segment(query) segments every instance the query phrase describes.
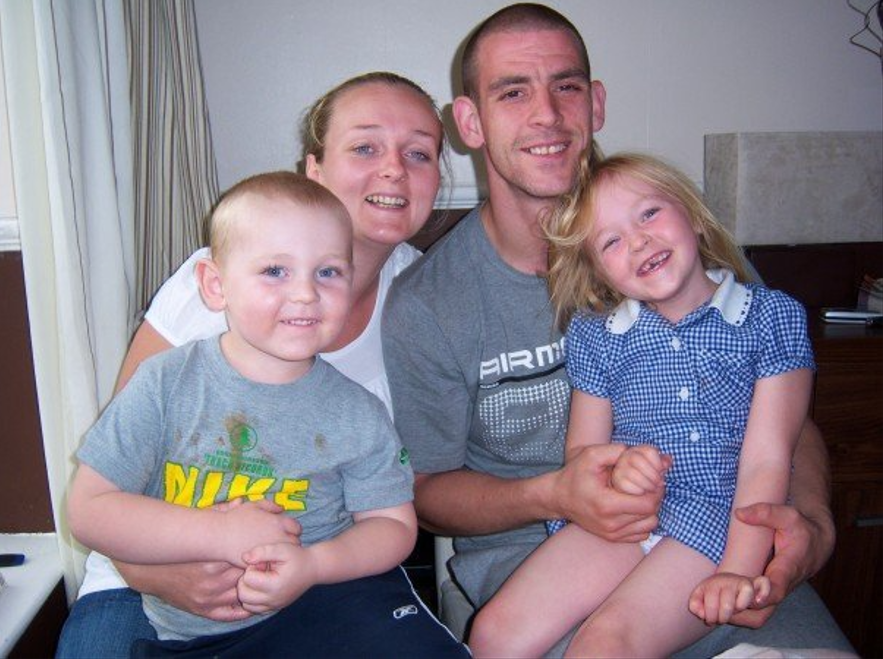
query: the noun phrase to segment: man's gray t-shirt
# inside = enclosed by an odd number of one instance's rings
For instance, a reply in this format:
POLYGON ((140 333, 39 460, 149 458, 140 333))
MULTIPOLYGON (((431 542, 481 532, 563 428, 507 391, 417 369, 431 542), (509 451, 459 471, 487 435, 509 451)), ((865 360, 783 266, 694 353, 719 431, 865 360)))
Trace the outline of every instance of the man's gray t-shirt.
MULTIPOLYGON (((561 467, 570 394, 560 336, 556 333, 545 280, 512 270, 501 260, 487 238, 476 210, 466 217, 426 255, 397 278, 387 299, 383 327, 384 352, 397 428, 410 453, 416 472, 433 473, 467 467, 474 470, 505 477, 529 476, 561 467), (557 346, 552 364, 538 357, 547 353, 549 346, 557 346)), ((850 646, 810 587, 804 584, 779 606, 775 618, 758 631, 725 625, 675 656, 708 657, 742 642, 771 647, 829 647, 848 650, 850 646)), ((454 539, 458 554, 450 561, 455 577, 475 606, 486 602, 527 555, 547 537, 542 524, 536 524, 522 529, 493 535, 454 539)), ((567 636, 548 655, 561 656, 569 640, 567 636)))
MULTIPOLYGON (((555 328, 545 279, 516 271, 500 259, 487 237, 476 208, 423 257, 397 278, 388 296, 383 323, 384 356, 389 377, 396 426, 417 472, 432 473, 465 468, 506 478, 528 478, 561 467, 571 391, 564 367, 563 338, 555 328)), ((476 606, 493 594, 514 566, 546 536, 542 524, 497 534, 455 538, 456 553, 451 566, 458 581, 476 606)))
MULTIPOLYGON (((399 505, 412 499, 413 473, 384 406, 377 398, 318 358, 308 373, 292 383, 277 385, 255 383, 243 377, 224 360, 217 337, 168 351, 144 362, 90 431, 77 457, 126 492, 140 493, 189 507, 204 507, 242 496, 273 500, 298 519, 303 528, 301 543, 307 546, 338 535, 353 524, 353 513, 399 505)), ((162 639, 187 638, 227 632, 256 623, 261 615, 239 623, 219 623, 179 610, 154 597, 144 595, 145 611, 162 639)))

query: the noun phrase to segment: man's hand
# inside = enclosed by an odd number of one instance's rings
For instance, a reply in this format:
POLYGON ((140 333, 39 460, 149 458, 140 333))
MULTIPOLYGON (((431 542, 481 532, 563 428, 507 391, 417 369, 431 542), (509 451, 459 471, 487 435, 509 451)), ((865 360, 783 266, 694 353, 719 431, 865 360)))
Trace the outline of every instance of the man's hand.
POLYGON ((610 486, 610 471, 626 447, 620 444, 589 445, 569 458, 566 464, 558 471, 555 491, 561 516, 590 532, 612 542, 640 542, 658 525, 656 514, 665 489, 638 496, 620 493, 610 486))
POLYGON ((770 618, 776 607, 788 594, 818 571, 825 563, 833 550, 835 533, 833 523, 830 519, 809 519, 790 506, 760 503, 735 510, 736 518, 745 523, 774 529, 774 556, 767 566, 764 573, 771 583, 770 595, 762 607, 743 611, 732 618, 731 624, 752 628, 759 628, 770 618))

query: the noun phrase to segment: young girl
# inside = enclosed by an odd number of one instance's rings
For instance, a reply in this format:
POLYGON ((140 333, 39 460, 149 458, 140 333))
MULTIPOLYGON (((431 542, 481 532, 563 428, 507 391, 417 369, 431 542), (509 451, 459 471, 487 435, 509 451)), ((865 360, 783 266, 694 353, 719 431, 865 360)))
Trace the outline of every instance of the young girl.
POLYGON ((624 448, 610 475, 611 487, 632 495, 665 489, 656 531, 642 544, 610 543, 571 523, 552 536, 525 562, 477 616, 469 642, 476 656, 541 656, 577 625, 567 656, 667 656, 769 595, 769 582, 761 576, 772 546, 772 531, 740 523, 730 510, 757 502, 785 502, 793 449, 808 408, 814 366, 803 307, 786 295, 749 282, 741 252, 704 205, 697 190, 685 176, 654 157, 624 153, 581 168, 579 187, 549 219, 551 295, 561 327, 567 326, 567 368, 574 388, 564 457, 568 461, 588 445, 613 441, 624 448))

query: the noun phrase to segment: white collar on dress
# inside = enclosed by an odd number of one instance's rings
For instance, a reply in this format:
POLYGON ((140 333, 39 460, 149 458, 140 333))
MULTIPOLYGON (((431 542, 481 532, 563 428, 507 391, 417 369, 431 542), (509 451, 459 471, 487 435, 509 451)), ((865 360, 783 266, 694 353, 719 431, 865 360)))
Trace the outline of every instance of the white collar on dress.
MULTIPOLYGON (((752 300, 752 291, 742 284, 736 281, 732 272, 726 269, 707 270, 706 274, 718 287, 708 304, 708 308, 715 308, 719 310, 724 320, 734 326, 741 326, 746 319, 752 300)), ((606 327, 612 334, 623 334, 631 328, 637 320, 643 304, 633 299, 625 299, 611 312, 606 322, 606 327)))

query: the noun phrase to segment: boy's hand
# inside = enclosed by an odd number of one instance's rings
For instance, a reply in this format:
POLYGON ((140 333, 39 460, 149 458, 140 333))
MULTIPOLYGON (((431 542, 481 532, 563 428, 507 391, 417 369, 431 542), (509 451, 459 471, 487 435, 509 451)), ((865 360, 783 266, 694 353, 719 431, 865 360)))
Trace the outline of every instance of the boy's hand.
POLYGON ((708 625, 726 624, 736 614, 753 606, 763 606, 770 593, 770 580, 764 576, 758 576, 753 579, 732 573, 717 573, 701 582, 694 590, 689 601, 689 608, 692 613, 703 620, 708 625))
POLYGON ((286 543, 257 546, 243 555, 247 567, 237 586, 238 595, 244 609, 254 614, 264 613, 280 609, 294 601, 316 583, 318 574, 314 554, 301 546, 286 543))
POLYGON ((623 493, 639 496, 648 493, 661 491, 665 484, 665 474, 672 464, 671 456, 661 454, 656 448, 648 445, 627 448, 620 456, 612 470, 611 477, 611 483, 615 489, 623 493))
POLYGON ((301 525, 293 518, 284 514, 281 507, 267 500, 260 500, 256 502, 247 502, 240 504, 231 503, 221 518, 222 530, 221 536, 225 556, 231 564, 241 567, 248 566, 243 555, 257 545, 284 543, 299 545, 300 541, 301 525))

